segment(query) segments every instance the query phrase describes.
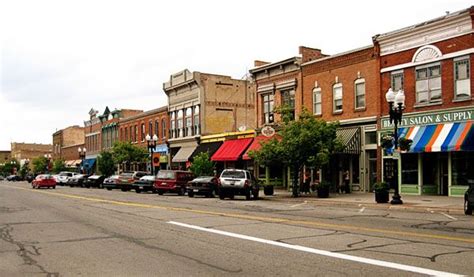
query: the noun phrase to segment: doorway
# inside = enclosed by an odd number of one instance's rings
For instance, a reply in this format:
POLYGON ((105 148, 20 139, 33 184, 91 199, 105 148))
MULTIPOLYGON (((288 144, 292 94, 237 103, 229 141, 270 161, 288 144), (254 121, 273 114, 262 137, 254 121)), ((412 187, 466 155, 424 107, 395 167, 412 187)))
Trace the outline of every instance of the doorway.
POLYGON ((377 180, 377 155, 376 150, 366 150, 365 153, 366 160, 365 163, 366 170, 365 181, 365 187, 366 191, 372 191, 374 185, 377 180))

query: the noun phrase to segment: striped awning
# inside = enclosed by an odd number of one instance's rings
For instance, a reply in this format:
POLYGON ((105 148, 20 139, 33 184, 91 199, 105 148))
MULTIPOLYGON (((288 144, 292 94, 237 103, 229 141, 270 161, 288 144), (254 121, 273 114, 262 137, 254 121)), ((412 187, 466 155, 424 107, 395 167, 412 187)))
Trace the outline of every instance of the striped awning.
POLYGON ((474 121, 467 121, 469 122, 449 123, 433 125, 407 127, 403 128, 399 128, 399 137, 404 137, 413 141, 409 152, 417 153, 424 152, 440 152, 463 151, 474 151, 474 121))
POLYGON ((351 128, 345 128, 337 129, 336 132, 337 137, 341 140, 344 146, 344 151, 343 149, 342 153, 353 154, 360 154, 361 150, 360 139, 360 128, 358 127, 355 127, 351 128))

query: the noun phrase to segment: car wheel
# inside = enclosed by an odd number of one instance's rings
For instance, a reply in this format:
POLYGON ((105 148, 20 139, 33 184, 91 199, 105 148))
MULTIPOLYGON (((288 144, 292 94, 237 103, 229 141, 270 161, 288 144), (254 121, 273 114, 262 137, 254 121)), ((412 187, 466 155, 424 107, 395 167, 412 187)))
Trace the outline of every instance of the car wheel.
POLYGON ((123 192, 124 192, 128 191, 124 188, 121 188, 122 193, 123 192))
POLYGON ((194 192, 190 190, 189 192, 188 190, 188 197, 192 198, 193 196, 194 198, 194 192))
POLYGON ((465 199, 464 204, 464 211, 465 215, 472 215, 472 207, 470 207, 469 202, 467 199, 465 199))
POLYGON ((222 191, 220 194, 219 192, 219 199, 224 200, 225 199, 225 195, 222 191))
POLYGON ((55 186, 51 187, 54 189, 57 187, 55 186))
POLYGON ((139 194, 140 192, 141 194, 141 189, 137 188, 136 187, 135 192, 139 194))
POLYGON ((156 192, 160 195, 163 195, 165 193, 163 191, 159 190, 156 192))
POLYGON ((257 189, 253 190, 253 194, 252 192, 254 200, 257 200, 259 197, 259 191, 260 190, 257 189))
POLYGON ((105 188, 110 191, 113 189, 110 187, 105 188))
POLYGON ((245 193, 246 200, 251 200, 251 190, 249 187, 245 193))

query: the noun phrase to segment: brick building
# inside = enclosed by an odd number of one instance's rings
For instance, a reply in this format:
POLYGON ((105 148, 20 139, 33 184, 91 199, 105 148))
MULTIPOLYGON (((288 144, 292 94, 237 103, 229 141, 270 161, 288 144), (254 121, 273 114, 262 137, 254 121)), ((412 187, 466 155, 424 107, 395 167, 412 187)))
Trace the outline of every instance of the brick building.
MULTIPOLYGON (((432 194, 462 196, 469 183, 474 183, 474 173, 469 168, 474 162, 474 137, 473 119, 474 121, 473 80, 472 66, 474 59, 474 40, 473 36, 474 9, 473 7, 412 26, 373 37, 374 44, 380 53, 381 103, 381 112, 383 116, 380 122, 381 134, 392 133, 394 128, 388 120, 388 105, 383 97, 390 87, 395 91, 403 90, 406 98, 403 117, 398 134, 414 141, 408 153, 402 153, 394 172, 384 170, 382 175, 386 180, 391 176, 398 176, 397 184, 403 194, 432 194)), ((382 170, 391 162, 392 156, 384 154, 382 170)))
MULTIPOLYGON (((67 153, 63 153, 63 147, 69 147, 73 145, 84 145, 84 128, 76 125, 72 126, 56 131, 53 135, 53 151, 52 156, 53 160, 60 159, 65 160, 71 160, 76 159, 78 154, 71 155, 69 149, 67 153)), ((77 147, 76 150, 77 153, 77 147)))
POLYGON ((22 143, 11 142, 11 155, 12 159, 19 161, 21 166, 26 162, 45 155, 52 155, 52 145, 50 144, 23 143, 22 143))
MULTIPOLYGON (((376 52, 373 46, 368 46, 346 52, 309 61, 301 64, 302 80, 301 86, 303 106, 315 116, 329 122, 337 121, 341 124, 337 132, 345 147, 344 152, 333 155, 328 166, 323 169, 322 174, 313 172, 312 177, 318 181, 323 179, 337 185, 343 183, 343 173, 348 171, 353 190, 371 191, 373 185, 377 179, 377 143, 376 139, 377 121, 380 110, 378 63, 376 52)), ((302 59, 307 61, 304 54, 302 59)))
POLYGON ((3 164, 9 161, 10 159, 11 161, 11 151, 0 151, 0 164, 3 164))
POLYGON ((163 84, 163 88, 168 97, 168 110, 170 123, 169 130, 170 134, 168 139, 172 158, 173 166, 184 168, 188 159, 198 145, 200 136, 239 130, 251 129, 255 126, 254 102, 254 86, 248 80, 237 80, 226 76, 184 70, 170 76, 170 80, 163 84))
MULTIPOLYGON (((153 163, 154 169, 163 168, 167 168, 168 160, 168 148, 166 142, 168 134, 169 119, 168 118, 168 110, 167 106, 147 111, 125 118, 120 119, 119 124, 119 141, 128 141, 143 148, 147 148, 146 134, 151 136, 152 138, 155 134, 158 138, 154 152, 153 163)), ((145 170, 150 171, 149 165, 134 165, 126 164, 121 166, 121 170, 145 170)))

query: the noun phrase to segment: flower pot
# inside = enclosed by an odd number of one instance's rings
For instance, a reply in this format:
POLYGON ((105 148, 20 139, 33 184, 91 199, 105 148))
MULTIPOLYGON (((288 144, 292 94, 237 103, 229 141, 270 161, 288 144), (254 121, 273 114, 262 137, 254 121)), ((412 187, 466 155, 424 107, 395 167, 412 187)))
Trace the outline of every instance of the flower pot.
POLYGON ((376 203, 388 203, 389 199, 389 191, 387 190, 384 190, 380 191, 375 191, 375 199, 376 203))
POLYGON ((317 189, 317 194, 319 198, 328 198, 329 196, 329 187, 320 187, 318 188, 317 189))
POLYGON ((264 194, 267 195, 273 195, 274 193, 274 186, 272 185, 265 185, 264 188, 264 194))

